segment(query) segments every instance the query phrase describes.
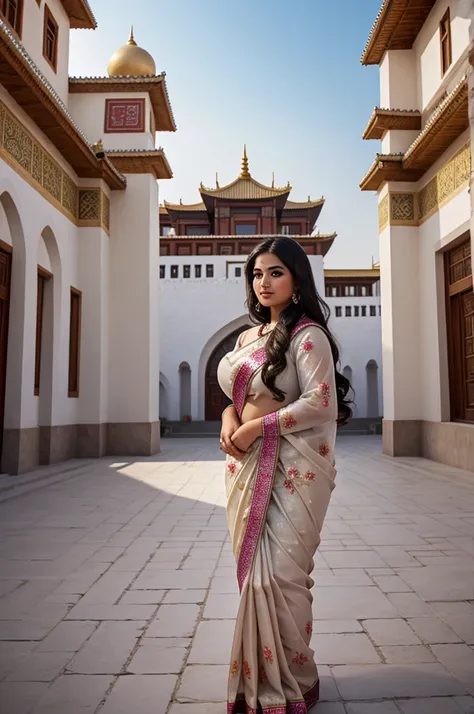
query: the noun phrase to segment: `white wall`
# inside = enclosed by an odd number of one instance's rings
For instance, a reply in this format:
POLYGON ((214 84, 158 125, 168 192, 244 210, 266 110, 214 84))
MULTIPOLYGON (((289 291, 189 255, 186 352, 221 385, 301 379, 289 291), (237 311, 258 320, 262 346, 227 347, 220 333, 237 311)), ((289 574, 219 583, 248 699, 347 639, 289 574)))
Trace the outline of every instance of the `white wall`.
MULTIPOLYGON (((160 366, 162 387, 161 394, 166 396, 167 413, 161 412, 161 416, 174 420, 179 419, 179 365, 183 362, 189 363, 191 369, 192 417, 196 420, 204 419, 205 410, 204 397, 204 378, 207 361, 214 348, 229 334, 239 327, 249 323, 245 306, 245 278, 234 278, 234 264, 244 265, 246 256, 161 256, 161 263, 166 266, 166 278, 160 281, 161 301, 160 323, 161 337, 160 366), (202 265, 202 279, 183 279, 183 265, 190 265, 193 277, 195 264, 202 265), (170 265, 179 265, 179 279, 170 279, 170 265), (214 278, 205 278, 207 264, 214 265, 214 278), (230 263, 230 277, 226 279, 226 262, 230 263)), ((367 306, 368 316, 370 305, 377 305, 377 316, 361 318, 331 318, 331 327, 341 345, 341 369, 348 364, 353 369, 359 416, 365 416, 367 399, 365 366, 371 358, 377 362, 381 380, 381 336, 380 319, 378 315, 379 297, 364 298, 324 298, 332 310, 338 305, 352 305, 367 306)), ((323 260, 321 256, 309 256, 318 290, 324 296, 324 275, 323 260)), ((379 396, 381 409, 381 382, 379 396)))
POLYGON ((54 88, 67 107, 68 99, 68 78, 70 22, 61 0, 48 0, 41 2, 40 7, 35 0, 24 0, 22 36, 21 41, 31 58, 54 88), (44 10, 46 3, 59 27, 58 36, 57 72, 54 71, 43 55, 44 10))
POLYGON ((150 132, 150 120, 151 104, 149 94, 145 92, 129 93, 97 93, 69 94, 69 110, 74 119, 92 143, 102 138, 105 150, 130 149, 155 149, 154 136, 150 132), (125 133, 104 133, 106 99, 134 99, 137 98, 145 98, 145 131, 138 133, 129 132, 125 133))
POLYGON ((380 66, 380 105, 383 108, 394 109, 418 109, 416 61, 415 53, 411 50, 389 50, 385 54, 380 66))

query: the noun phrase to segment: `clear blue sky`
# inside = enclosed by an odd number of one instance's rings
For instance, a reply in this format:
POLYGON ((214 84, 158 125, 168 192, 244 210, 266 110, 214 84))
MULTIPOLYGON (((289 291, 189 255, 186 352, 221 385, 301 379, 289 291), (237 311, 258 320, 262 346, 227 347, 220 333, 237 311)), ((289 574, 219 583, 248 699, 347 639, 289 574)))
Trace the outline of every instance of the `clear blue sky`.
POLYGON ((130 25, 134 25, 136 42, 154 55, 158 72, 165 71, 178 132, 158 134, 158 143, 164 148, 176 178, 160 182, 160 200, 191 203, 199 200, 199 183, 213 187, 217 170, 221 186, 235 179, 239 171, 243 144, 247 144, 251 174, 259 181, 270 184, 273 170, 277 186, 291 182, 293 201, 323 196, 327 199, 317 226, 321 232, 337 231, 338 236, 326 259, 326 268, 369 267, 372 255, 378 256, 376 196, 359 190, 359 182, 373 161, 379 142, 365 142, 360 138, 374 106, 379 103, 378 67, 362 67, 359 59, 382 0, 181 0, 90 0, 99 25, 96 31, 78 30, 72 32, 70 74, 74 76, 106 76, 106 65, 113 52, 127 41, 130 25))

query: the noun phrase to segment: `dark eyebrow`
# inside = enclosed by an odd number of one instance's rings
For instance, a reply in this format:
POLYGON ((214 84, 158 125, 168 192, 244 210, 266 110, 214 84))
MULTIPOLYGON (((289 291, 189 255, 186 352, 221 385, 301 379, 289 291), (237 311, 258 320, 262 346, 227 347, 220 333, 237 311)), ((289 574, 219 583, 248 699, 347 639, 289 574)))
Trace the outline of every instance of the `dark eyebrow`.
MULTIPOLYGON (((283 266, 272 266, 268 268, 268 270, 283 269, 283 266)), ((260 271, 261 273, 261 269, 259 268, 254 268, 254 272, 256 271, 260 271)))

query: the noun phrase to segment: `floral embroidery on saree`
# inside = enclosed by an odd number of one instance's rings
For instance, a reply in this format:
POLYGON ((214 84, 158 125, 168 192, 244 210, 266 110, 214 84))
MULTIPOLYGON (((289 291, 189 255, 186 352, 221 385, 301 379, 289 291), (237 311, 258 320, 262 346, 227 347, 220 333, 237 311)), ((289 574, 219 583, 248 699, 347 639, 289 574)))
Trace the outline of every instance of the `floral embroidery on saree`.
POLYGON ((305 627, 305 630, 308 635, 311 635, 313 631, 313 626, 312 621, 308 621, 305 627))
POLYGON ((319 454, 324 457, 328 456, 328 455, 330 452, 329 446, 325 443, 321 443, 318 450, 319 454))
POLYGON ((320 393, 323 398, 323 407, 328 407, 329 405, 330 393, 330 387, 324 382, 323 382, 319 385, 318 390, 319 394, 320 393))
POLYGON ((296 420, 290 412, 284 412, 281 416, 282 421, 284 429, 290 429, 296 426, 297 425, 297 421, 296 420))
POLYGON ((264 647, 263 651, 263 655, 266 661, 268 661, 271 665, 273 662, 273 655, 272 651, 270 647, 264 647))
POLYGON ((301 350, 304 352, 310 352, 313 348, 313 343, 310 339, 306 340, 301 344, 301 350))
POLYGON ((302 653, 300 653, 296 652, 296 653, 292 660, 293 663, 302 666, 307 662, 308 662, 308 658, 302 653))
POLYGON ((244 661, 243 666, 243 670, 246 677, 246 678, 250 680, 251 678, 251 669, 249 663, 246 661, 244 661))
POLYGON ((233 476, 236 474, 237 470, 237 465, 234 461, 230 460, 227 466, 227 468, 230 474, 233 476))

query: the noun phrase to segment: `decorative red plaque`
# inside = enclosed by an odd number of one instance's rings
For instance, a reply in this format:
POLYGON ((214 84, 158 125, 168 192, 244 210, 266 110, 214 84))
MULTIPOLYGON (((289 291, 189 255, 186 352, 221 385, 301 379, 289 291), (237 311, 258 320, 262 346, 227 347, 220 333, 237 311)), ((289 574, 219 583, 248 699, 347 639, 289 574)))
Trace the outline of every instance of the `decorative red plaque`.
POLYGON ((136 99, 106 99, 105 120, 105 125, 104 129, 105 133, 122 133, 145 132, 145 98, 138 98, 136 99))

